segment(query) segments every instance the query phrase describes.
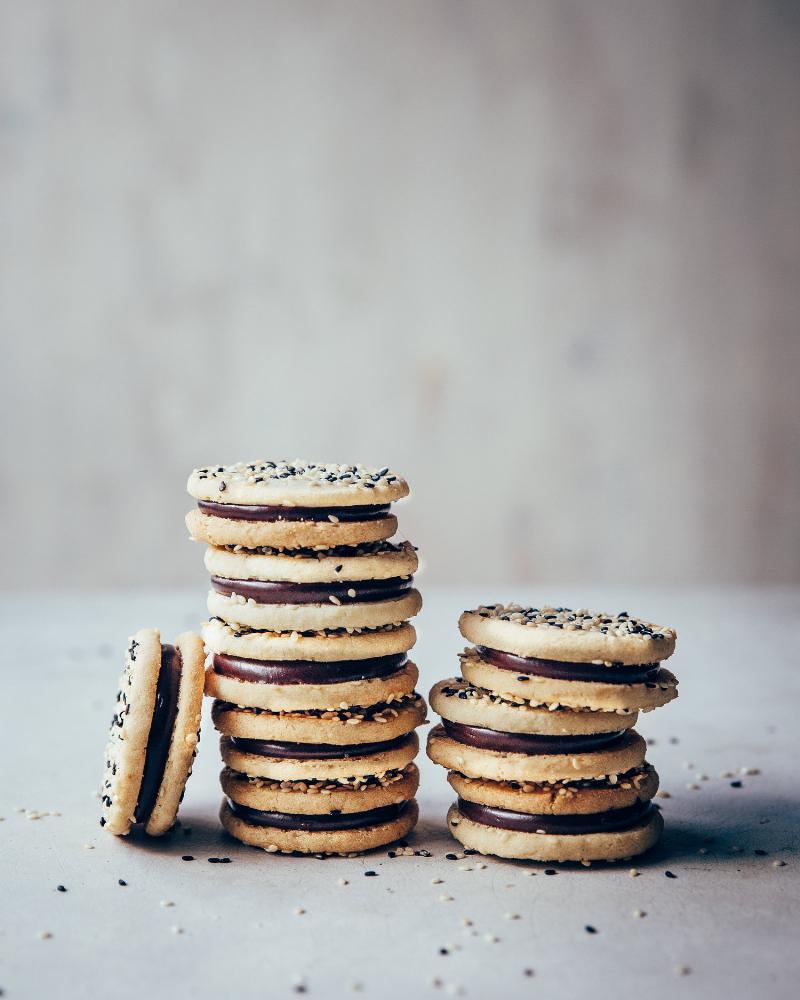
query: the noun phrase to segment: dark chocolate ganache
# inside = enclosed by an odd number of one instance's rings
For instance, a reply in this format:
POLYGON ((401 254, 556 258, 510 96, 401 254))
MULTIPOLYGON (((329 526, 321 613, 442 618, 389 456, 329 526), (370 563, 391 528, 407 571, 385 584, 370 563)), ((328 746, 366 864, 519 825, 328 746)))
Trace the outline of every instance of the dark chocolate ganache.
POLYGON ((332 519, 345 522, 375 520, 386 517, 391 504, 356 505, 341 507, 298 507, 231 504, 199 500, 196 506, 204 513, 221 518, 254 521, 309 521, 324 522, 332 519))
POLYGON ((219 675, 246 682, 286 685, 299 684, 327 684, 387 677, 401 670, 408 662, 405 653, 365 659, 323 662, 302 660, 292 661, 262 661, 222 654, 214 654, 213 669, 219 675))
POLYGON ((408 738, 408 733, 388 741, 346 745, 301 743, 281 741, 273 741, 235 737, 230 738, 231 747, 238 752, 260 756, 291 759, 318 759, 357 758, 396 749, 402 746, 408 738))
POLYGON ((584 834, 624 830, 636 826, 648 816, 654 808, 649 801, 639 802, 632 806, 594 814, 527 814, 471 802, 459 797, 458 808, 464 817, 477 823, 501 829, 523 833, 566 834, 584 834))
POLYGON ((260 810, 238 804, 228 799, 228 805, 232 813, 239 818, 255 825, 315 832, 345 830, 380 824, 393 821, 400 817, 407 807, 408 803, 404 802, 357 813, 305 814, 294 814, 260 810))
POLYGON ((182 664, 180 652, 173 645, 161 644, 161 662, 157 684, 153 716, 147 742, 143 774, 134 815, 137 823, 147 822, 152 812, 164 774, 169 748, 177 714, 179 689, 182 664))
POLYGON ((601 664, 566 662, 520 656, 478 645, 476 649, 481 659, 499 668, 520 674, 541 676, 555 679, 628 684, 652 681, 658 672, 659 663, 651 664, 629 665, 615 664, 608 666, 601 664))
POLYGON ((234 594, 251 599, 260 604, 346 604, 383 601, 396 599, 406 594, 412 586, 413 577, 397 577, 381 580, 317 583, 272 582, 257 580, 236 580, 211 575, 211 584, 215 591, 227 596, 234 594))
POLYGON ((566 754, 590 751, 612 746, 623 738, 624 732, 618 731, 608 733, 590 734, 548 735, 500 732, 486 728, 462 724, 443 719, 442 724, 448 736, 459 742, 476 748, 508 753, 535 754, 566 754))

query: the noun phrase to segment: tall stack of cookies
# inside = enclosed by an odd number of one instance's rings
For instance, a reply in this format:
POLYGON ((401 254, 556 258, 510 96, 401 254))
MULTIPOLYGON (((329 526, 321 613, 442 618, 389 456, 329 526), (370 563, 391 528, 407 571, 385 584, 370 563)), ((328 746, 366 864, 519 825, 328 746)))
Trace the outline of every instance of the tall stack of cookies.
POLYGON ((211 716, 221 735, 223 801, 220 816, 224 827, 237 839, 270 852, 351 853, 382 846, 406 835, 416 823, 418 771, 413 761, 419 749, 415 728, 424 721, 426 705, 415 689, 419 671, 407 656, 417 637, 409 620, 420 611, 421 598, 412 581, 419 560, 412 544, 390 542, 398 527, 389 505, 408 494, 407 482, 387 468, 371 469, 361 466, 263 460, 194 470, 187 486, 198 505, 186 518, 191 537, 208 545, 204 561, 212 580, 207 604, 211 617, 203 629, 207 657, 205 693, 215 698, 211 716))
POLYGON ((664 825, 659 811, 650 803, 658 788, 658 774, 645 759, 646 743, 634 729, 638 716, 677 697, 677 679, 659 663, 675 651, 675 630, 639 620, 624 612, 614 615, 557 607, 537 608, 494 604, 463 612, 458 624, 462 634, 472 644, 461 656, 461 677, 438 682, 430 693, 432 707, 443 719, 429 734, 428 756, 450 770, 447 778, 459 797, 446 817, 450 831, 465 846, 485 854, 542 861, 617 861, 642 853, 656 844, 664 825))

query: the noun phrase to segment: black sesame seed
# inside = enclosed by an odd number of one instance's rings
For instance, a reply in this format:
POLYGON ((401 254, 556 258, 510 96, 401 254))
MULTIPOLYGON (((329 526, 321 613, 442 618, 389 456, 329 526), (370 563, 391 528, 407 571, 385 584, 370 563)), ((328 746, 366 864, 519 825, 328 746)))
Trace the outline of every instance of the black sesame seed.
POLYGON ((378 873, 372 870, 367 870, 369 871, 364 872, 365 877, 376 877, 378 873))
POLYGON ((447 948, 440 948, 439 950, 439 954, 445 956, 449 954, 449 952, 447 948))
POLYGON ((741 780, 735 780, 730 782, 730 787, 735 788, 742 788, 743 784, 741 780))
POLYGON ((597 930, 594 926, 590 925, 586 925, 585 928, 586 932, 590 934, 596 934, 597 930))
POLYGON ((182 861, 191 861, 195 860, 194 856, 188 855, 183 855, 181 858, 182 861))
POLYGON ((67 892, 67 890, 65 886, 61 884, 60 884, 56 886, 57 890, 57 891, 63 893, 67 892))
POLYGON ((552 869, 546 869, 544 872, 545 875, 556 875, 557 871, 556 870, 551 868, 552 869))
POLYGON ((122 879, 118 879, 118 884, 123 887, 129 885, 126 881, 122 879))
POLYGON ((456 854, 452 853, 447 853, 445 856, 447 860, 457 860, 457 858, 456 854))
POLYGON ((672 879, 676 879, 678 877, 672 871, 668 870, 666 870, 664 874, 668 878, 672 879))

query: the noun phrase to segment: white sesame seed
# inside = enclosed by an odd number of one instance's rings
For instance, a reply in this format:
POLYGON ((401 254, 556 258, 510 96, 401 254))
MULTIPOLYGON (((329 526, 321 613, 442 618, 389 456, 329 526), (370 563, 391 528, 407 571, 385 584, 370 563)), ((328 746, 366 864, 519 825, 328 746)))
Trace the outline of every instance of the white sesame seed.
POLYGON ((629 875, 632 877, 638 877, 640 874, 639 870, 635 868, 631 868, 629 871, 629 875))
POLYGON ((301 907, 296 907, 293 912, 296 915, 302 915, 306 913, 305 909, 301 907))
POLYGON ((161 907, 172 907, 175 905, 173 901, 169 900, 163 900, 159 903, 161 907))
POLYGON ((773 866, 777 868, 786 866, 787 863, 783 860, 781 859, 777 859, 772 862, 773 866))
POLYGON ((52 932, 48 931, 40 931, 37 936, 41 940, 47 940, 52 938, 53 936, 52 932))
POLYGON ((451 895, 444 894, 439 896, 439 901, 444 902, 453 901, 454 896, 453 898, 451 895))
POLYGON ((632 912, 632 915, 636 918, 643 918, 646 916, 646 912, 642 910, 638 909, 632 912))

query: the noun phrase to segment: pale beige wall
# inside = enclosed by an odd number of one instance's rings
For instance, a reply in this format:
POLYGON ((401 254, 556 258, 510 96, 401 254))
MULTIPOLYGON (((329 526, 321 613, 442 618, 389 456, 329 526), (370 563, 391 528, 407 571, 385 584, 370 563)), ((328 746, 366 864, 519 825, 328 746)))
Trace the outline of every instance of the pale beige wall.
POLYGON ((185 477, 192 465, 264 455, 393 463, 416 488, 403 522, 424 553, 429 580, 800 581, 800 333, 800 4, 753 0, 668 0, 204 2, 0 2, 0 308, 2 363, 4 586, 201 581, 201 554, 184 539, 185 477))

